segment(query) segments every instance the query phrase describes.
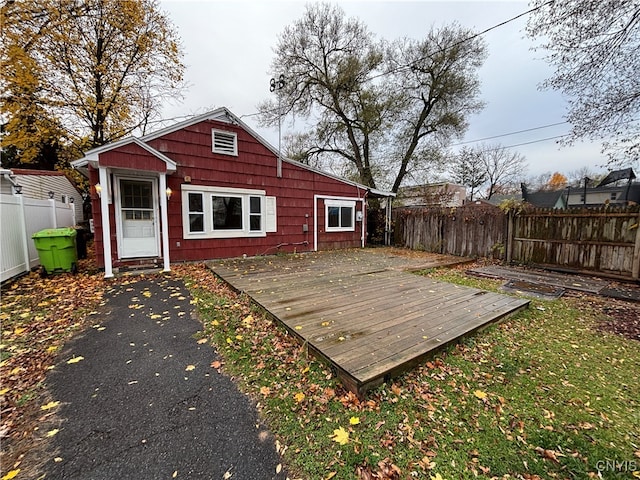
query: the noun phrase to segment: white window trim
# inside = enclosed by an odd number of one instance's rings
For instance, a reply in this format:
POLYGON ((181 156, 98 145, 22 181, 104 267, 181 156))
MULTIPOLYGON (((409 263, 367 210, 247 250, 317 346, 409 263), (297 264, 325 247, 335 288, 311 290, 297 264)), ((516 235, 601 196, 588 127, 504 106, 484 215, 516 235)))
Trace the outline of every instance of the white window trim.
MULTIPOLYGON (((325 232, 355 232, 355 219, 356 203, 355 201, 337 200, 332 200, 328 199, 324 201, 325 211, 325 232), (329 227, 329 207, 347 207, 351 208, 351 227, 329 227)), ((339 215, 339 221, 341 221, 341 212, 339 215)))
POLYGON ((181 191, 182 199, 183 239, 231 238, 265 237, 267 232, 276 232, 276 204, 275 197, 268 197, 264 190, 204 186, 194 185, 182 185, 181 191), (235 230, 213 230, 212 196, 233 196, 242 198, 243 229, 235 230), (203 201, 204 213, 204 232, 189 232, 188 193, 202 193, 204 197, 203 201), (261 201, 261 230, 250 231, 250 197, 259 197, 261 201))
POLYGON ((238 155, 237 142, 237 133, 224 130, 212 129, 212 152, 218 154, 236 156, 238 155), (226 150, 216 149, 216 143, 215 138, 216 134, 227 135, 233 137, 233 151, 231 152, 226 150))

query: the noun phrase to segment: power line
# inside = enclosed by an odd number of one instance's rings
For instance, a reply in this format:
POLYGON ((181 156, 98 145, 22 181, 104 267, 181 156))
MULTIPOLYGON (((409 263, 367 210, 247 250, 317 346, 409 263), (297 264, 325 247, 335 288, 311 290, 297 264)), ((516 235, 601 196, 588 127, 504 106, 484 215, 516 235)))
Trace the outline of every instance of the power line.
POLYGON ((436 53, 443 53, 465 43, 482 36, 491 31, 508 24, 522 17, 540 9, 550 4, 554 3, 555 0, 550 0, 545 3, 521 13, 504 21, 487 28, 486 29, 438 50, 430 53, 408 64, 400 66, 373 76, 367 80, 372 80, 380 77, 412 68, 436 53))
POLYGON ((571 134, 566 134, 550 137, 544 138, 516 144, 509 145, 486 149, 481 152, 488 152, 495 151, 503 149, 508 149, 532 144, 539 143, 562 138, 569 136, 571 134))
POLYGON ((563 121, 564 122, 559 122, 531 128, 521 130, 482 138, 474 140, 465 141, 461 142, 451 145, 453 147, 459 146, 472 143, 476 143, 484 141, 523 133, 534 131, 561 125, 567 124, 569 122, 563 121))

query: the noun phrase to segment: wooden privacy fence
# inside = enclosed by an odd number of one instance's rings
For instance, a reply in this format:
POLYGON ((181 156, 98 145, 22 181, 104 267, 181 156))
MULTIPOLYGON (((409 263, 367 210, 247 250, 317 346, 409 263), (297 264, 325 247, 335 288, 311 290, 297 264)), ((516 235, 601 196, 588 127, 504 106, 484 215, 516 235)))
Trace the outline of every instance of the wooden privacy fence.
POLYGON ((408 248, 438 253, 474 257, 504 258, 504 248, 506 225, 506 216, 500 209, 476 205, 462 207, 444 208, 396 209, 395 214, 395 223, 394 236, 396 245, 402 245, 408 248))
POLYGON ((562 268, 634 279, 638 280, 640 273, 640 207, 560 210, 554 209, 535 209, 511 211, 507 214, 495 207, 472 205, 454 208, 399 209, 395 212, 394 233, 395 243, 408 248, 461 256, 494 258, 516 263, 562 268))

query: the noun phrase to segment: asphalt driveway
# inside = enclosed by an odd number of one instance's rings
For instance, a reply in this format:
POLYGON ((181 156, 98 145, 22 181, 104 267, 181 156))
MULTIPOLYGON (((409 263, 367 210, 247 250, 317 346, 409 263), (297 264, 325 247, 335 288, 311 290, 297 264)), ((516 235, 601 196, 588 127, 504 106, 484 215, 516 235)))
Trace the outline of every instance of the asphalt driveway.
POLYGON ((52 437, 51 456, 43 468, 47 478, 64 479, 210 479, 235 478, 243 480, 285 478, 287 474, 279 468, 280 459, 275 449, 273 437, 261 423, 249 399, 239 392, 231 380, 210 366, 218 357, 210 345, 198 343, 194 336, 202 327, 192 316, 189 293, 181 281, 157 278, 117 286, 106 295, 107 300, 92 317, 92 327, 68 344, 47 381, 53 400, 61 402, 57 412, 59 432, 52 437))

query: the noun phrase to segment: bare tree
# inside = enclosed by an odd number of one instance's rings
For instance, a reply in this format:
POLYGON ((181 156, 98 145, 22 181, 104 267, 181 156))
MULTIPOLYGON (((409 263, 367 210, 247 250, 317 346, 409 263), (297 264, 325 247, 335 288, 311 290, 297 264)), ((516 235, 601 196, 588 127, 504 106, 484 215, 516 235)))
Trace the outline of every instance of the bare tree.
POLYGON ((640 124, 638 117, 640 110, 640 36, 640 3, 636 0, 569 0, 563 1, 533 0, 533 6, 537 8, 530 18, 527 31, 531 36, 543 39, 542 47, 550 52, 547 58, 556 70, 542 87, 559 90, 568 97, 569 107, 567 119, 572 125, 571 133, 564 143, 571 144, 582 139, 603 140, 603 152, 608 153, 610 165, 637 163, 640 157, 640 124))
POLYGON ((475 148, 480 161, 484 167, 488 184, 486 198, 491 200, 491 197, 502 189, 506 189, 508 185, 511 185, 523 176, 526 171, 527 166, 525 157, 519 153, 511 151, 500 145, 486 145, 482 144, 475 148))
POLYGON ((450 177, 453 182, 468 188, 469 192, 468 196, 470 201, 473 201, 475 196, 479 190, 481 186, 485 184, 487 180, 487 171, 481 160, 478 151, 472 148, 466 147, 452 157, 449 166, 450 177))
POLYGON ((313 120, 315 126, 312 132, 315 145, 306 151, 310 155, 335 155, 357 172, 359 181, 374 188, 378 182, 385 182, 395 193, 408 173, 428 167, 431 157, 426 153, 460 134, 466 129, 466 116, 483 106, 476 98, 479 93, 477 71, 485 56, 484 44, 469 31, 456 26, 432 29, 423 41, 403 40, 387 44, 377 41, 372 33, 357 19, 347 18, 339 7, 321 3, 309 5, 303 17, 286 28, 279 38, 272 67, 273 76, 284 74, 288 81, 277 98, 259 104, 263 125, 276 125, 280 113, 289 113, 313 120))

